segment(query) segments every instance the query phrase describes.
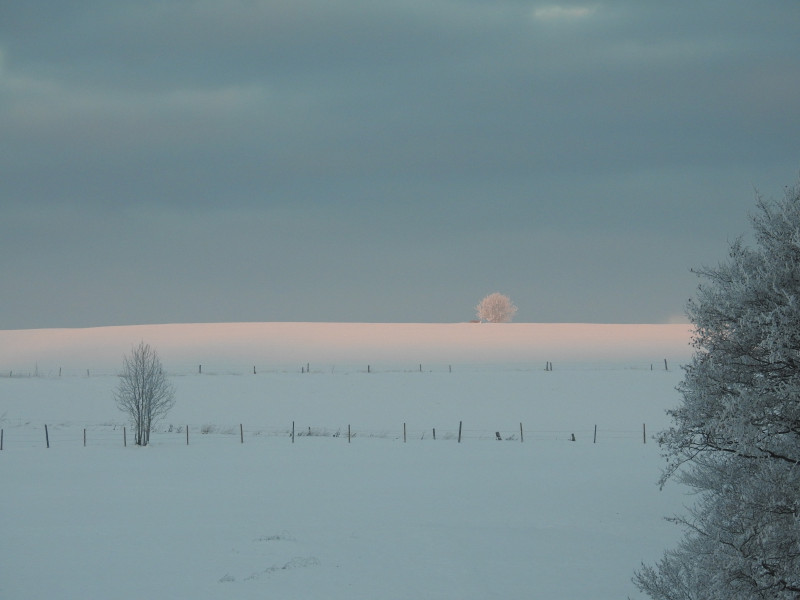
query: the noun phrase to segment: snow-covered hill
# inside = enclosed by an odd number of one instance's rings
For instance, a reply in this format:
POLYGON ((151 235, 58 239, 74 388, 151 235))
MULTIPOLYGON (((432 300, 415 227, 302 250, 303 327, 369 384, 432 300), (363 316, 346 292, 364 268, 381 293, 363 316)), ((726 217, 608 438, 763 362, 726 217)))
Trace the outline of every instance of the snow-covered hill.
POLYGON ((431 598, 541 598, 551 600, 640 598, 629 579, 641 562, 653 563, 681 532, 661 518, 681 510, 684 490, 673 483, 660 493, 656 484, 662 462, 651 435, 668 424, 665 410, 677 404, 678 364, 663 370, 663 358, 676 363, 688 356, 688 327, 671 325, 399 324, 260 323, 256 324, 170 325, 0 332, 0 474, 3 508, 0 512, 0 598, 328 598, 333 600, 431 598), (176 403, 145 449, 124 445, 126 420, 112 400, 122 356, 141 338, 158 347, 176 388, 176 403), (367 374, 364 362, 384 364, 367 374), (311 373, 300 372, 309 360, 311 373))
POLYGON ((427 363, 443 365, 459 363, 483 364, 514 363, 542 364, 555 361, 659 363, 666 358, 673 363, 684 361, 690 356, 690 327, 684 324, 550 324, 528 323, 499 324, 473 323, 436 324, 397 323, 286 323, 274 322, 119 326, 76 329, 0 330, 0 371, 52 373, 60 368, 75 370, 111 370, 120 368, 122 356, 142 339, 156 348, 168 370, 180 370, 203 362, 221 370, 312 363, 318 365, 383 363, 397 365, 427 363))

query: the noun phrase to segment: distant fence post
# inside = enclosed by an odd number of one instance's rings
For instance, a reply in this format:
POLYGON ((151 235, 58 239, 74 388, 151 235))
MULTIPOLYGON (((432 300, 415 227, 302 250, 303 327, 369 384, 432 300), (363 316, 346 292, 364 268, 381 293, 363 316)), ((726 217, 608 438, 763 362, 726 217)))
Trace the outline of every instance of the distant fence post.
POLYGON ((3 429, 0 429, 0 451, 4 450, 3 449, 3 429))
POLYGON ((458 443, 462 442, 461 441, 462 431, 462 421, 459 422, 458 439, 458 443))
POLYGON ((127 428, 123 427, 123 444, 125 448, 127 446, 126 433, 126 429, 127 428))
POLYGON ((664 360, 665 368, 665 370, 668 371, 668 365, 666 357, 664 360))
POLYGON ((244 444, 243 443, 243 426, 244 425, 240 424, 240 443, 244 444))
POLYGON ((643 444, 646 444, 646 424, 643 423, 643 444))
POLYGON ((190 426, 186 425, 186 445, 189 445, 189 427, 190 426))
POLYGON ((83 446, 86 447, 86 430, 84 427, 83 432, 83 446))
POLYGON ((594 428, 594 434, 593 443, 596 443, 597 435, 597 426, 595 423, 594 428))
POLYGON ((351 427, 349 423, 348 425, 348 443, 350 443, 351 439, 351 427))
POLYGON ((46 438, 46 446, 49 450, 50 446, 49 441, 49 437, 48 428, 46 424, 44 426, 46 438))
POLYGON ((524 442, 523 427, 522 423, 520 421, 520 439, 521 443, 524 442))
POLYGON ((292 443, 295 443, 295 423, 293 420, 292 424, 292 428, 291 437, 292 443))
POLYGON ((432 431, 433 433, 433 439, 435 442, 436 438, 436 431, 435 426, 432 431))
POLYGON ((406 424, 404 421, 403 426, 403 440, 405 444, 406 442, 406 424))

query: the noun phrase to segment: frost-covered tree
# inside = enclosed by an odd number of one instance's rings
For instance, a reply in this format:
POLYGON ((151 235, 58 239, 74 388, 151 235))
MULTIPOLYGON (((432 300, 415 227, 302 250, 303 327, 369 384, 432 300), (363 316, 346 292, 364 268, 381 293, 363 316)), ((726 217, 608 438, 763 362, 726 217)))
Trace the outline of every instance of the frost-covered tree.
POLYGON ((493 323, 504 323, 512 320, 518 309, 511 301, 509 297, 496 292, 485 297, 476 307, 476 315, 479 320, 486 321, 493 323))
POLYGON ((679 388, 683 398, 681 405, 670 413, 674 425, 658 437, 668 462, 661 483, 672 477, 696 490, 698 500, 687 515, 673 519, 685 528, 685 538, 676 549, 668 551, 656 566, 643 566, 633 579, 638 588, 656 600, 725 599, 800 599, 800 184, 788 190, 782 201, 768 202, 758 199, 758 212, 752 217, 756 246, 748 248, 740 239, 732 244, 728 260, 717 267, 700 269, 698 273, 707 283, 698 288, 697 299, 689 303, 687 313, 695 328, 693 343, 696 351, 679 388))
POLYGON ((152 426, 174 406, 174 389, 164 372, 157 353, 150 345, 143 342, 133 348, 130 355, 124 357, 123 369, 119 376, 120 380, 115 395, 117 406, 129 415, 135 431, 135 444, 145 447, 149 442, 149 438, 152 426))

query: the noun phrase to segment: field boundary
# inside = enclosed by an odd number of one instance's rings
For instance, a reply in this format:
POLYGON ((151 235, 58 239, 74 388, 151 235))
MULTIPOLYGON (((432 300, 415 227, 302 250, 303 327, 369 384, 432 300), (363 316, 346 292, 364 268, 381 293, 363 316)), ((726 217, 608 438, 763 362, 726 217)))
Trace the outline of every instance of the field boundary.
MULTIPOLYGON (((160 426, 151 432, 151 446, 169 446, 204 444, 255 443, 266 438, 284 438, 292 444, 307 437, 341 439, 349 443, 361 439, 380 439, 405 443, 431 441, 454 442, 481 441, 532 443, 540 442, 603 443, 611 441, 626 441, 648 444, 647 426, 643 424, 641 429, 608 429, 595 426, 570 429, 525 429, 523 422, 511 428, 507 424, 502 428, 472 427, 461 422, 443 427, 410 427, 405 422, 394 428, 375 429, 358 427, 352 424, 336 425, 301 425, 293 422, 282 426, 201 423, 179 425, 170 423, 160 426)), ((93 424, 84 426, 72 423, 50 424, 35 424, 27 422, 0 428, 0 451, 4 452, 18 449, 47 448, 133 446, 132 428, 122 423, 93 424)))

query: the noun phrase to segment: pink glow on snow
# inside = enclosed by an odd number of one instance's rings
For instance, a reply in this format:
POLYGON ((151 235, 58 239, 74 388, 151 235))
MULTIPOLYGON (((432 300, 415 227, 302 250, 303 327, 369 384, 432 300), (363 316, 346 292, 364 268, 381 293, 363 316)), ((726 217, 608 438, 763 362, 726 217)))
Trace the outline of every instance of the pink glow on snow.
POLYGON ((267 365, 367 363, 394 363, 400 366, 422 362, 442 364, 469 363, 510 363, 571 361, 594 362, 619 361, 660 362, 667 358, 674 363, 686 361, 691 355, 691 326, 687 324, 639 324, 513 323, 509 324, 465 323, 441 324, 415 323, 304 323, 268 322, 117 326, 77 329, 0 330, 0 370, 32 370, 37 366, 41 374, 61 367, 118 369, 132 346, 143 340, 156 348, 167 368, 210 362, 244 368, 248 365, 267 365))

